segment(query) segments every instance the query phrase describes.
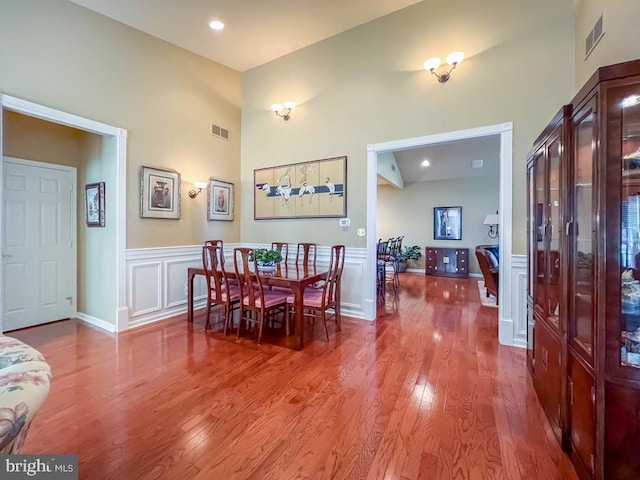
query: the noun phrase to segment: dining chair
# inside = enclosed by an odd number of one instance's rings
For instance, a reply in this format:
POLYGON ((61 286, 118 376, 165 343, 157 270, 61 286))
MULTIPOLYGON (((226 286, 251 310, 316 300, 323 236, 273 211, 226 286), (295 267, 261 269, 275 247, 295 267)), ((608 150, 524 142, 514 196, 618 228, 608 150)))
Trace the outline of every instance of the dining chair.
MULTIPOLYGON (((224 244, 223 240, 206 240, 204 244, 206 246, 219 246, 218 254, 218 258, 221 270, 225 272, 224 244)), ((229 286, 238 286, 238 280, 234 277, 228 278, 229 286)))
POLYGON ((258 274, 258 265, 254 255, 253 260, 248 260, 253 248, 234 248, 234 266, 239 283, 241 293, 240 310, 240 320, 238 325, 237 336, 239 337, 242 329, 243 323, 258 326, 258 344, 261 343, 265 321, 269 315, 273 315, 279 310, 284 312, 286 308, 287 295, 281 292, 267 290, 262 280, 261 276, 267 273, 258 274))
POLYGON ((386 294, 386 265, 387 257, 386 257, 388 241, 384 241, 380 238, 377 245, 376 276, 377 306, 384 306, 386 294))
POLYGON ((228 278, 224 271, 224 265, 220 260, 223 256, 220 246, 214 245, 205 245, 202 249, 202 258, 207 287, 207 308, 205 330, 209 328, 212 307, 216 305, 223 305, 224 309, 224 333, 226 336, 229 324, 233 325, 233 311, 239 308, 241 297, 241 291, 237 285, 230 285, 228 278))
MULTIPOLYGON (((345 245, 335 245, 330 248, 331 253, 330 255, 329 270, 326 278, 320 287, 314 288, 306 288, 303 294, 303 313, 304 317, 315 319, 320 318, 323 324, 326 340, 329 341, 329 337, 327 325, 327 321, 332 315, 334 318, 337 332, 341 330, 341 321, 339 300, 340 296, 341 282, 345 257, 345 245), (329 315, 329 309, 333 309, 333 314, 329 315)), ((290 295, 287 299, 287 313, 286 324, 290 326, 290 314, 293 309, 294 303, 294 297, 290 295)))
POLYGON ((296 260, 296 265, 310 265, 314 267, 316 266, 317 244, 313 243, 297 243, 296 260))
POLYGON ((404 236, 400 236, 402 237, 390 238, 387 243, 387 247, 385 255, 385 261, 386 279, 391 281, 394 293, 396 293, 399 285, 398 267, 399 255, 401 246, 404 236))
POLYGON ((285 242, 272 242, 271 247, 272 250, 279 250, 282 256, 282 262, 285 264, 289 263, 288 262, 288 256, 289 244, 285 242))

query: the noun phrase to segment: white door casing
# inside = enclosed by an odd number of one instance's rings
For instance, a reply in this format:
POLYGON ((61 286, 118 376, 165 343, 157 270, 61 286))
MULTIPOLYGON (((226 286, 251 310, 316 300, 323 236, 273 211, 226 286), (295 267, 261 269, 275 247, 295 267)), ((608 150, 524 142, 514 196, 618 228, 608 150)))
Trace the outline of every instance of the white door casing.
POLYGON ((76 168, 3 157, 3 269, 5 292, 3 329, 7 331, 76 316, 76 210, 76 168))

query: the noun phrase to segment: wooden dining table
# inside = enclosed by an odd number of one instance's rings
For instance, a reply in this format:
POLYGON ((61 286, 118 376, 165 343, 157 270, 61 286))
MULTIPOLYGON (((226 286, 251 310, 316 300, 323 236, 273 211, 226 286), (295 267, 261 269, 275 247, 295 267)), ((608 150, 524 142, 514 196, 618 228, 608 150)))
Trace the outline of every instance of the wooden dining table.
MULTIPOLYGON (((294 299, 294 316, 295 328, 293 334, 285 340, 285 345, 300 351, 304 346, 304 337, 303 294, 306 287, 327 278, 328 270, 319 269, 313 266, 279 265, 272 271, 257 271, 261 281, 264 285, 285 287, 291 289, 294 299)), ((187 299, 188 310, 187 315, 188 322, 193 322, 194 299, 193 290, 194 279, 198 275, 205 275, 204 269, 200 267, 188 267, 187 272, 187 282, 188 286, 187 299)), ((236 278, 236 271, 225 270, 225 275, 236 278)), ((336 312, 338 319, 340 312, 336 312)))

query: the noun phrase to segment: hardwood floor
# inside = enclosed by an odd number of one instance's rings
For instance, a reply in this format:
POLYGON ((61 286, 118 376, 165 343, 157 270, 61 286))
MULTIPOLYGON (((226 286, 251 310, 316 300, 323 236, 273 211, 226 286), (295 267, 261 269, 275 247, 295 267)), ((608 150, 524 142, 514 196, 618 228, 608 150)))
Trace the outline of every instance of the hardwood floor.
POLYGON ((536 397, 525 364, 526 351, 497 345, 497 309, 481 307, 475 279, 463 280, 403 274, 396 300, 390 291, 376 323, 344 318, 340 334, 330 328, 331 342, 323 342, 319 321, 314 334, 310 325, 305 348, 299 352, 249 339, 203 331, 203 311, 196 312, 194 325, 185 322, 186 315, 114 335, 71 320, 10 333, 39 349, 51 364, 54 376, 50 395, 32 425, 23 453, 78 453, 80 479, 380 479, 537 479, 577 479, 575 472, 555 439, 536 397))

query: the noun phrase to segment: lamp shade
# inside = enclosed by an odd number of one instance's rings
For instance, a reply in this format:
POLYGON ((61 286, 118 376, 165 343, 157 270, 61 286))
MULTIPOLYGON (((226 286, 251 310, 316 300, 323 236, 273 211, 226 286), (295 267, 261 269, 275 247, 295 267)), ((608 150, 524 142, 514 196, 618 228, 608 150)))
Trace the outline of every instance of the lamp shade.
POLYGON ((486 225, 498 225, 499 223, 499 215, 497 214, 487 214, 485 217, 483 224, 486 225))
POLYGON ((460 51, 456 51, 458 52, 453 52, 446 57, 446 62, 451 65, 457 64, 461 63, 464 58, 464 53, 460 51))
POLYGON ((427 70, 433 70, 437 69, 440 65, 442 61, 438 58, 429 58, 431 59, 427 59, 424 63, 424 68, 427 70))

